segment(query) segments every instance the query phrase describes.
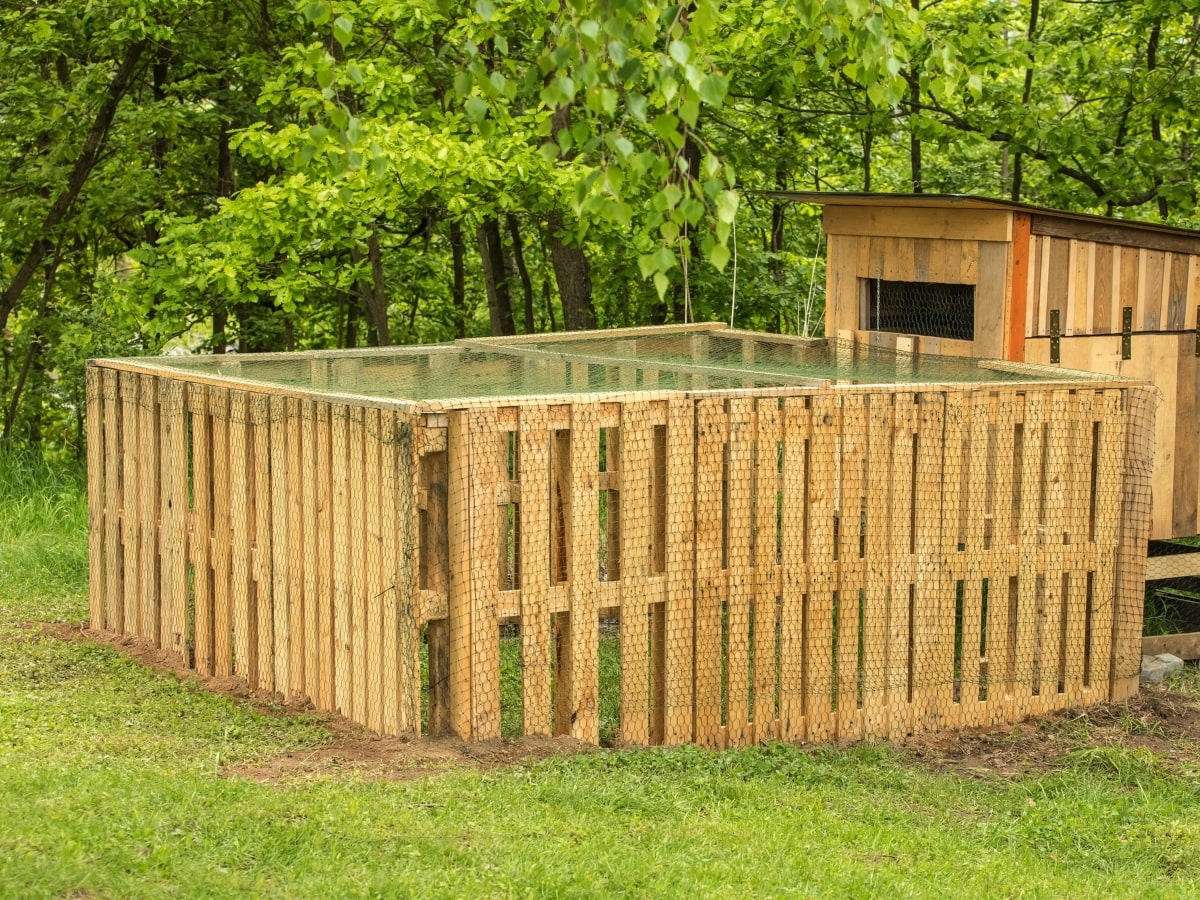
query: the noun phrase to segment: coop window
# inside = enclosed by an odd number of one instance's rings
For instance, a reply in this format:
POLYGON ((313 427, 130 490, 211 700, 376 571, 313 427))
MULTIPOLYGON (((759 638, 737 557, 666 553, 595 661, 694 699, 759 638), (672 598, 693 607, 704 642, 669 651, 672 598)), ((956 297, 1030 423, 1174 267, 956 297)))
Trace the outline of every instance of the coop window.
POLYGON ((972 285, 897 281, 865 278, 867 307, 865 319, 869 330, 969 341, 974 340, 974 301, 975 289, 972 285))

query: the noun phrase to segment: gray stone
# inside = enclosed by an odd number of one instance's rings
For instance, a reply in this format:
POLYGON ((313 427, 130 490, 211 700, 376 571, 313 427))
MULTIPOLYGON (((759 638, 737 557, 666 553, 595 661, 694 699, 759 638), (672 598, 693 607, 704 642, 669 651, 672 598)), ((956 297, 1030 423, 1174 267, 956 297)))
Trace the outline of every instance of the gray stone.
POLYGON ((1163 653, 1155 656, 1155 659, 1167 665, 1172 673, 1181 669, 1184 667, 1184 661, 1180 658, 1170 653, 1163 653))
POLYGON ((1143 656, 1140 677, 1141 683, 1158 683, 1164 680, 1174 671, 1169 664, 1155 657, 1149 656, 1143 656))

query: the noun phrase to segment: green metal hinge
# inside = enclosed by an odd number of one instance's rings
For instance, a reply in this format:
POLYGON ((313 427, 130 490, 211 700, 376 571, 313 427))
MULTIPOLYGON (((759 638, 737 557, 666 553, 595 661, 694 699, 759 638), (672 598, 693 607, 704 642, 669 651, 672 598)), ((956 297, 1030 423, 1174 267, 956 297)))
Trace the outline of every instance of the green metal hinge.
POLYGON ((1122 312, 1122 329, 1121 356, 1122 360, 1130 360, 1132 347, 1132 330, 1133 312, 1132 307, 1123 307, 1122 312))
POLYGON ((1060 309, 1052 309, 1050 312, 1050 364, 1060 364, 1060 340, 1061 336, 1060 321, 1060 309))

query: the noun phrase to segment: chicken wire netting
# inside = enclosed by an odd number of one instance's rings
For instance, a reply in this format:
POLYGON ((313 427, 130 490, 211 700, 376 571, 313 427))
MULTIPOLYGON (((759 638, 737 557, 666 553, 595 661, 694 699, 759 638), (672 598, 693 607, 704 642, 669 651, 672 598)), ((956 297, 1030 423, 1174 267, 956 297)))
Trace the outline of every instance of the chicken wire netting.
POLYGON ((982 360, 905 354, 849 344, 732 332, 662 332, 310 354, 157 359, 137 373, 95 366, 88 382, 94 626, 141 636, 181 655, 205 675, 245 677, 253 687, 302 699, 383 732, 455 733, 474 739, 565 733, 590 743, 741 745, 755 741, 901 737, 922 731, 1014 721, 1024 716, 1127 695, 1137 680, 1155 398, 1149 388, 1126 380, 982 360))

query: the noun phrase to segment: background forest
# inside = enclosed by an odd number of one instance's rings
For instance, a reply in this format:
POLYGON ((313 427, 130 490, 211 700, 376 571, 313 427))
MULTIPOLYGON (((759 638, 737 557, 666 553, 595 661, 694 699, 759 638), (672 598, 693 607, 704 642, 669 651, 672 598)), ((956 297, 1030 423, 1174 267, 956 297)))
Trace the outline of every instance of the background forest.
POLYGON ((973 193, 1069 209, 1196 226, 1200 2, 1187 0, 695 0, 681 5, 650 0, 366 0, 336 4, 319 0, 0 0, 0 413, 4 439, 70 457, 81 451, 83 362, 88 356, 297 349, 440 341, 464 335, 729 318, 735 294, 737 325, 820 334, 823 275, 818 211, 755 192, 778 189, 973 193))

